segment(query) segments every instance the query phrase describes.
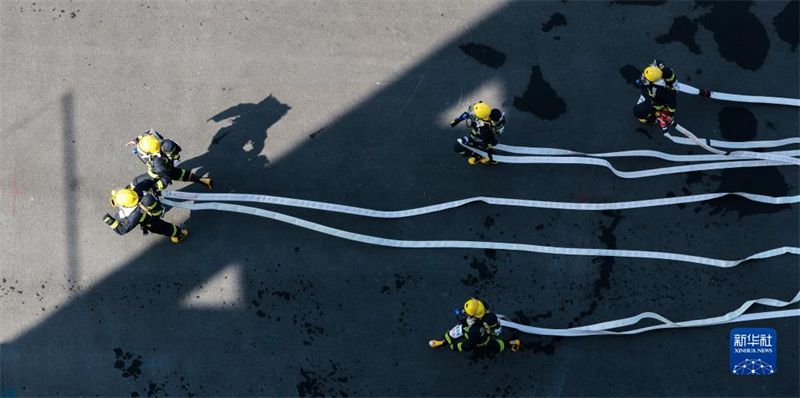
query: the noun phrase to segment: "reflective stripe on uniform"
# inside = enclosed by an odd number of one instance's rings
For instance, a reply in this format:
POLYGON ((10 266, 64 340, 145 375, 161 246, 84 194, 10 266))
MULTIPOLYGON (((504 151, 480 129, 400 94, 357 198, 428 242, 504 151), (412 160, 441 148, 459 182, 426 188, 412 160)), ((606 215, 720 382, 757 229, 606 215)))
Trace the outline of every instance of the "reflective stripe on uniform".
POLYGON ((173 232, 171 236, 172 237, 173 237, 177 236, 178 230, 177 228, 173 223, 172 227, 173 225, 173 232))
POLYGON ((120 222, 117 220, 115 220, 110 226, 110 228, 115 229, 118 225, 119 227, 120 222))
POLYGON ((497 341, 500 347, 499 352, 502 352, 504 350, 505 346, 505 344, 503 340, 498 339, 495 341, 497 341))
POLYGON ((158 173, 156 173, 156 169, 153 165, 153 161, 152 159, 148 159, 147 164, 147 175, 154 178, 158 178, 158 173))

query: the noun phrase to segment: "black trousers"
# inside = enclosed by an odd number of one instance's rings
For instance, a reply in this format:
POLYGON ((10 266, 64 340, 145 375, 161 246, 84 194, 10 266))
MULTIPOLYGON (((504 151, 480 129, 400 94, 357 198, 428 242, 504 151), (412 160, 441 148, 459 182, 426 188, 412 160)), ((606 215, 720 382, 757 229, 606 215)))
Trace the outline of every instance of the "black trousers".
MULTIPOLYGON (((510 344, 496 336, 492 335, 493 336, 483 337, 472 350, 488 350, 489 352, 498 353, 503 352, 505 348, 510 346, 510 344)), ((444 337, 445 342, 453 351, 464 351, 464 344, 467 340, 465 336, 460 337, 456 339, 450 337, 449 332, 445 332, 444 337)))
MULTIPOLYGON (((465 157, 470 157, 472 156, 479 157, 479 156, 465 147, 460 143, 456 141, 453 148, 456 153, 465 157)), ((467 141, 469 146, 485 152, 489 154, 493 154, 493 150, 487 146, 474 145, 477 144, 471 140, 467 141)), ((469 138, 467 137, 462 138, 462 143, 465 139, 469 138)))
POLYGON ((491 336, 489 342, 484 346, 480 347, 481 349, 485 349, 489 351, 495 353, 499 353, 505 350, 505 348, 509 346, 509 344, 503 340, 497 337, 491 336))
POLYGON ((163 219, 152 217, 148 217, 143 224, 146 229, 150 232, 170 237, 174 237, 180 235, 180 229, 175 225, 162 220, 163 219))
POLYGON ((644 123, 655 124, 657 119, 656 114, 656 110, 649 101, 645 101, 634 106, 633 112, 637 119, 638 119, 644 123))
POLYGON ((183 169, 177 167, 173 167, 170 171, 169 175, 170 179, 188 182, 200 183, 200 177, 193 174, 191 171, 183 169))
MULTIPOLYGON (((160 190, 156 184, 157 179, 147 174, 143 174, 134 178, 131 185, 137 189, 137 193, 141 194, 140 190, 147 190, 152 189, 156 191, 160 190)), ((168 175, 171 181, 177 180, 187 182, 200 183, 200 177, 187 170, 175 167, 170 170, 168 175)))

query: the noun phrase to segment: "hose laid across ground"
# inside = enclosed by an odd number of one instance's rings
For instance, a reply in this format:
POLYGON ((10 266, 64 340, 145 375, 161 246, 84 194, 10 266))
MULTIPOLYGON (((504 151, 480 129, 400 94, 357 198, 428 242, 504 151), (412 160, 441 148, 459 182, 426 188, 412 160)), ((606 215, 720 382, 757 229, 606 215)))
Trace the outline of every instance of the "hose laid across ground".
POLYGON ((705 89, 699 89, 685 83, 677 82, 676 87, 680 92, 692 95, 699 95, 705 97, 709 97, 713 99, 726 101, 748 103, 772 104, 777 105, 782 105, 800 107, 800 99, 778 97, 745 95, 716 92, 705 89))
POLYGON ((498 315, 502 326, 518 330, 524 333, 550 336, 577 337, 601 335, 632 335, 662 329, 699 327, 759 320, 784 318, 789 317, 800 317, 800 309, 773 311, 750 314, 744 314, 752 305, 757 304, 779 308, 791 305, 800 301, 800 291, 796 296, 788 302, 775 299, 765 299, 749 300, 737 309, 722 316, 686 321, 674 322, 656 313, 647 312, 631 317, 585 326, 566 329, 558 329, 542 328, 514 323, 504 316, 498 315), (654 319, 662 324, 624 331, 615 331, 611 329, 617 329, 634 325, 645 319, 654 319))
POLYGON ((329 235, 349 240, 379 246, 409 249, 486 249, 505 250, 557 255, 586 256, 595 257, 604 256, 676 261, 722 268, 731 268, 749 260, 766 259, 787 254, 800 255, 800 247, 785 246, 757 253, 742 259, 734 260, 724 260, 683 254, 638 250, 627 250, 561 247, 501 242, 449 240, 398 240, 360 234, 330 227, 269 210, 233 204, 213 202, 205 203, 189 203, 163 199, 162 202, 167 205, 188 210, 215 210, 246 214, 272 219, 329 235))
MULTIPOLYGON (((724 260, 672 253, 630 250, 571 248, 497 242, 469 241, 418 241, 389 239, 349 232, 268 210, 227 203, 191 203, 169 200, 178 199, 199 201, 212 200, 267 203, 322 210, 370 217, 387 218, 409 217, 453 208, 474 202, 513 206, 574 210, 610 210, 648 207, 697 202, 733 195, 768 204, 786 204, 800 202, 800 196, 782 197, 777 198, 746 193, 720 193, 670 198, 611 203, 568 203, 484 197, 476 197, 413 209, 396 211, 381 211, 327 203, 263 195, 233 194, 197 194, 169 191, 163 191, 163 204, 189 210, 214 210, 248 214, 272 219, 333 236, 363 243, 396 248, 456 248, 508 250, 561 255, 602 256, 671 260, 724 268, 730 268, 748 260, 769 258, 785 254, 800 255, 800 247, 783 247, 761 252, 740 260, 724 260)), ((799 165, 798 151, 759 153, 746 151, 728 152, 718 150, 714 147, 742 149, 775 147, 800 143, 800 138, 771 141, 757 141, 746 143, 728 143, 723 141, 701 140, 679 125, 675 127, 688 138, 665 136, 674 142, 686 145, 698 145, 716 155, 674 155, 653 151, 630 151, 599 154, 589 154, 549 148, 529 148, 500 145, 497 150, 538 156, 516 157, 497 155, 492 158, 501 163, 574 164, 598 165, 608 168, 622 178, 638 178, 695 171, 748 167, 799 165), (733 158, 760 159, 748 161, 730 161, 629 172, 620 172, 605 160, 575 157, 555 157, 551 155, 583 155, 593 157, 645 156, 674 161, 687 161, 729 160, 733 158)), ((550 329, 518 324, 501 315, 501 325, 526 333, 552 336, 631 335, 659 329, 697 327, 748 321, 800 316, 800 310, 787 310, 750 314, 743 314, 754 304, 776 307, 784 307, 800 301, 800 291, 792 300, 787 302, 775 299, 749 300, 736 310, 722 316, 697 320, 674 322, 656 313, 647 312, 631 317, 587 326, 565 329, 550 329), (611 330, 635 325, 645 319, 655 319, 662 324, 626 331, 611 330)), ((711 98, 730 101, 800 106, 800 100, 771 97, 746 96, 705 91, 711 98)), ((691 94, 701 94, 701 90, 687 85, 678 85, 679 91, 691 94)), ((468 149, 482 156, 489 154, 461 143, 468 149)))
POLYGON ((266 195, 243 194, 239 193, 232 194, 195 193, 166 190, 162 192, 162 198, 197 201, 239 202, 262 203, 326 211, 366 217, 392 219, 417 216, 452 209, 472 203, 480 202, 495 205, 531 208, 588 211, 617 210, 644 208, 702 202, 729 196, 736 196, 760 203, 776 205, 782 205, 800 203, 800 195, 776 197, 740 192, 725 192, 633 201, 598 203, 585 203, 563 202, 487 197, 473 197, 411 209, 391 211, 378 210, 323 202, 266 195))
MULTIPOLYGON (((651 177, 665 175, 686 173, 700 171, 776 166, 788 166, 793 165, 784 161, 766 160, 736 160, 680 166, 675 166, 635 171, 622 171, 617 169, 609 162, 603 159, 580 157, 529 156, 506 156, 493 154, 490 158, 500 163, 527 164, 558 164, 591 165, 604 167, 608 169, 614 174, 622 178, 630 179, 651 177)), ((459 143, 470 151, 484 157, 489 156, 486 152, 465 144, 459 139, 459 143)))
MULTIPOLYGON (((261 217, 269 218, 344 239, 375 245, 400 248, 457 248, 510 250, 561 255, 604 256, 672 260, 726 268, 733 267, 745 261, 756 259, 762 259, 787 254, 800 255, 800 247, 783 247, 759 253, 740 260, 723 260, 672 253, 622 250, 567 248, 521 244, 471 241, 418 241, 387 239, 345 231, 268 210, 232 204, 215 202, 198 204, 163 199, 163 204, 189 210, 215 210, 249 214, 261 217)), ((799 302, 800 292, 792 301, 788 302, 772 299, 751 300, 742 305, 739 309, 720 317, 680 322, 673 322, 656 313, 646 312, 633 317, 570 329, 547 329, 514 323, 503 317, 500 322, 504 326, 516 329, 524 333, 557 336, 626 335, 667 328, 678 328, 706 326, 737 322, 800 316, 800 310, 777 311, 742 315, 753 304, 781 307, 799 302), (611 330, 636 324, 643 319, 657 319, 663 324, 627 331, 617 332, 611 330)), ((174 192, 168 191, 170 196, 176 196, 174 192)))

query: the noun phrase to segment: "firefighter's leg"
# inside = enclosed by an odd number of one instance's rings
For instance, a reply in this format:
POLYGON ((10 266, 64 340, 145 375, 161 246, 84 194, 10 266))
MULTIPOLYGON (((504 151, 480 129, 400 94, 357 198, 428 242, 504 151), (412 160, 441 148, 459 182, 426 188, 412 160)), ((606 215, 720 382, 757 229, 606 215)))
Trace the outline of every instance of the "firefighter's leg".
MULTIPOLYGON (((454 151, 460 155, 468 159, 469 164, 475 164, 479 162, 482 157, 476 154, 465 147, 460 143, 456 142, 454 146, 454 151)), ((470 143, 468 137, 465 137, 460 140, 465 143, 470 143)))
POLYGON ((445 332, 443 340, 430 340, 429 345, 433 348, 435 348, 447 345, 452 349, 455 349, 457 342, 462 337, 455 338, 450 335, 451 331, 447 331, 449 332, 445 332))
POLYGON ((453 339, 451 338, 447 332, 444 335, 444 339, 442 340, 430 340, 429 343, 430 347, 435 348, 443 346, 452 344, 453 339))
POLYGON ((189 170, 182 169, 174 166, 170 173, 172 178, 182 181, 189 182, 198 183, 206 185, 210 189, 212 189, 212 182, 210 178, 200 177, 193 173, 189 170))
POLYGON ((136 177, 131 184, 132 189, 139 191, 141 189, 139 187, 144 187, 143 190, 148 190, 152 189, 156 192, 160 191, 165 188, 166 188, 167 184, 163 180, 159 178, 155 178, 148 174, 143 174, 136 177))
POLYGON ((499 353, 510 349, 514 352, 518 351, 520 343, 519 340, 512 340, 509 342, 507 342, 493 335, 485 346, 485 348, 494 353, 499 353))
MULTIPOLYGON (((477 163, 486 164, 492 160, 488 157, 485 157, 474 152, 468 160, 470 164, 479 164, 477 163)), ((475 143, 474 147, 478 150, 485 152, 490 155, 492 149, 484 143, 475 143)))
POLYGON ((486 151, 489 156, 490 157, 484 157, 479 160, 483 164, 490 164, 494 165, 499 163, 493 159, 492 156, 494 155, 494 151, 493 148, 488 148, 484 151, 486 151))
POLYGON ((649 102, 645 101, 634 106, 633 111, 634 115, 641 123, 650 124, 655 124, 657 119, 655 114, 655 110, 649 102))
POLYGON ((155 180, 147 174, 143 174, 134 178, 130 185, 131 189, 132 189, 141 197, 143 193, 148 191, 153 192, 157 192, 158 190, 155 180))
MULTIPOLYGON (((456 153, 462 156, 467 157, 469 156, 473 153, 470 151, 457 141, 456 141, 453 148, 456 153)), ((463 142, 464 138, 462 138, 463 142)))
POLYGON ((435 348, 445 345, 445 340, 430 340, 429 343, 430 347, 435 348))
POLYGON ((150 218, 147 222, 147 229, 154 233, 159 234, 170 237, 173 242, 177 243, 181 241, 185 238, 188 233, 186 230, 182 230, 173 224, 169 223, 158 218, 150 218))

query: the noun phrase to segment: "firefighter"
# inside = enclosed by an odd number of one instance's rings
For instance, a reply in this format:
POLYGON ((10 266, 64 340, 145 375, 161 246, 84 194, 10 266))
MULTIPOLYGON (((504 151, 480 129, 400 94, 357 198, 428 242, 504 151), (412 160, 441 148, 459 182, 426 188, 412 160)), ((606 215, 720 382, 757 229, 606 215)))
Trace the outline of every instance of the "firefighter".
POLYGON ((498 164, 492 159, 493 149, 498 143, 497 137, 501 135, 504 131, 506 121, 503 113, 498 109, 492 109, 490 105, 481 101, 472 105, 463 113, 459 117, 452 120, 450 126, 454 127, 462 121, 466 121, 466 125, 470 130, 470 134, 458 140, 454 147, 454 151, 468 159, 469 164, 498 164), (481 156, 464 147, 462 143, 487 153, 488 157, 481 156))
POLYGON ((136 148, 132 150, 147 167, 147 173, 134 178, 134 185, 145 179, 152 179, 156 184, 158 191, 166 188, 173 180, 186 181, 203 184, 212 190, 212 182, 210 178, 197 176, 190 171, 177 167, 180 157, 181 146, 171 140, 165 139, 153 129, 128 142, 125 146, 135 146, 136 148))
POLYGON ((677 82, 675 73, 672 69, 667 67, 660 60, 654 60, 653 64, 646 67, 643 71, 641 78, 636 80, 642 92, 639 103, 634 107, 633 112, 636 117, 641 123, 650 124, 659 124, 662 129, 666 130, 667 126, 673 125, 677 104, 677 90, 675 86, 677 82))
POLYGON ((477 348, 486 349, 496 353, 503 352, 508 344, 513 352, 517 352, 520 348, 520 340, 512 340, 507 343, 497 336, 501 333, 501 327, 497 315, 487 310, 482 302, 474 297, 466 301, 462 310, 456 310, 456 314, 459 315, 459 324, 444 335, 444 340, 430 340, 429 345, 433 348, 448 345, 453 351, 466 352, 472 351, 477 348))
POLYGON ((124 235, 139 226, 145 235, 150 232, 170 237, 173 243, 178 243, 184 240, 188 235, 188 231, 180 229, 176 226, 161 219, 164 213, 164 208, 153 193, 146 191, 140 196, 135 190, 127 188, 111 191, 110 204, 119 210, 116 216, 105 213, 103 221, 119 235, 124 235))

